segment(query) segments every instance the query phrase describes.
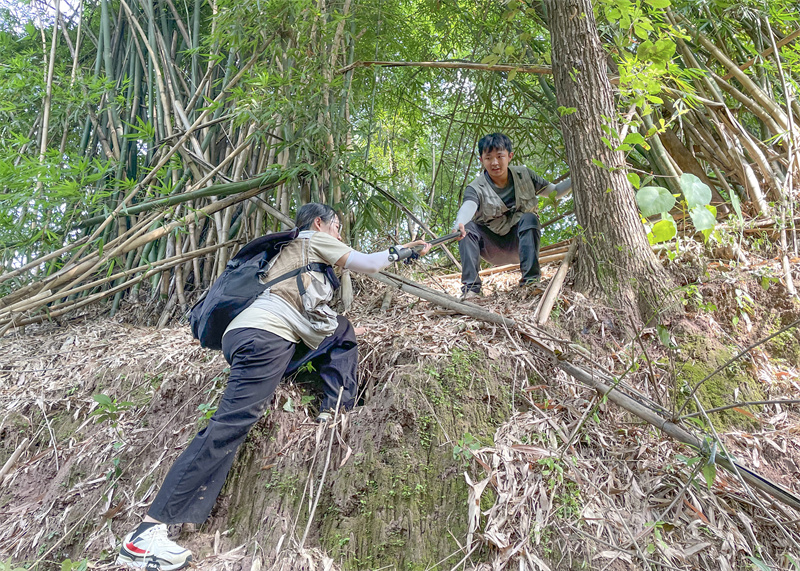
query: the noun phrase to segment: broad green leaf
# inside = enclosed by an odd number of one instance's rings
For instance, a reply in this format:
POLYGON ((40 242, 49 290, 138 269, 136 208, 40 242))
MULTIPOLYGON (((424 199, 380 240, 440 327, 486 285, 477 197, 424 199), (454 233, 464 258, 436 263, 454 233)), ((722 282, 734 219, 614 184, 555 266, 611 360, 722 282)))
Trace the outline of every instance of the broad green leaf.
POLYGON ((112 399, 108 396, 104 394, 97 394, 93 396, 93 400, 99 404, 99 405, 107 407, 112 405, 113 403, 112 399))
POLYGON ((673 238, 677 235, 677 228, 674 221, 670 216, 670 218, 658 221, 653 227, 651 231, 648 235, 648 239, 652 245, 654 244, 671 240, 673 238))
POLYGON ((658 62, 665 63, 669 61, 674 55, 676 50, 676 46, 675 42, 666 38, 655 41, 654 49, 653 60, 658 62))
POLYGON ((688 206, 691 209, 700 206, 704 206, 710 203, 712 194, 710 188, 695 175, 689 173, 685 173, 680 176, 679 182, 688 206))
POLYGON ((651 216, 671 210, 675 203, 675 197, 666 189, 662 187, 651 186, 647 186, 641 188, 636 194, 636 202, 645 218, 651 216))
POLYGON ((623 143, 632 145, 639 144, 645 144, 645 139, 641 134, 637 132, 632 132, 627 134, 623 142, 623 143))
POLYGON ((659 339, 665 347, 672 347, 669 330, 665 326, 658 324, 657 327, 657 331, 659 339))
POLYGON ((295 411, 294 406, 293 399, 289 397, 283 406, 283 410, 287 412, 293 412, 295 411))
POLYGON ((635 189, 639 189, 641 182, 640 178, 638 174, 632 172, 628 172, 626 176, 628 180, 635 189))
POLYGON ((647 40, 640 43, 636 51, 637 58, 642 61, 650 61, 655 53, 655 45, 651 40, 647 40))
POLYGON ((698 206, 690 210, 690 214, 693 224, 698 231, 712 230, 716 225, 716 219, 713 213, 705 206, 698 206))
POLYGON ((645 3, 655 8, 668 8, 671 4, 670 0, 645 0, 645 3))

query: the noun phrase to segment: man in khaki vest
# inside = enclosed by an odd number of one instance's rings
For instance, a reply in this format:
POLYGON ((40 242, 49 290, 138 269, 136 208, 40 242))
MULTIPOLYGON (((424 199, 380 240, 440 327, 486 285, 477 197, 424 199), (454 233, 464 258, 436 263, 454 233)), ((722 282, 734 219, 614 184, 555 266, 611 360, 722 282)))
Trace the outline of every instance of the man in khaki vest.
POLYGON ((504 133, 492 133, 481 138, 477 145, 483 172, 466 187, 462 204, 458 212, 453 229, 461 232, 459 246, 462 268, 462 299, 467 300, 481 295, 481 282, 479 274, 481 256, 492 264, 520 263, 521 277, 520 286, 538 283, 541 276, 538 258, 540 235, 540 223, 538 215, 538 194, 550 194, 554 189, 559 198, 571 190, 571 180, 566 179, 557 185, 550 183, 525 166, 508 166, 513 156, 512 143, 504 133))

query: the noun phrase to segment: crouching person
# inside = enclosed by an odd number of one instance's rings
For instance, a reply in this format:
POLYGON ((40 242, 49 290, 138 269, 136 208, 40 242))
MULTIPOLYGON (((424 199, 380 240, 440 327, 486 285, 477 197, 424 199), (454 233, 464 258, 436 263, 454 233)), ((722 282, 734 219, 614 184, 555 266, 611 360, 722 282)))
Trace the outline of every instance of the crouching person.
MULTIPOLYGON (((167 538, 167 523, 203 523, 208 517, 222 488, 240 445, 251 428, 268 409, 279 381, 312 361, 322 381, 323 395, 318 422, 327 422, 338 403, 346 409, 354 407, 357 391, 357 344, 354 329, 345 317, 336 315, 328 305, 333 295, 336 279, 329 268, 325 271, 306 271, 272 285, 230 323, 222 338, 222 351, 231 368, 228 383, 217 410, 206 428, 200 431, 172 466, 142 523, 124 538, 117 560, 119 564, 156 571, 180 570, 191 561, 191 552, 167 538)), ((310 264, 325 264, 363 273, 373 273, 389 266, 389 250, 366 254, 354 250, 341 242, 338 217, 333 209, 325 205, 313 203, 300 207, 295 222, 300 232, 271 262, 265 278, 267 282, 310 264)), ((421 255, 427 253, 431 246, 418 240, 403 247, 422 245, 421 255)))
POLYGON ((567 179, 556 185, 547 181, 525 166, 508 166, 514 155, 510 139, 503 133, 492 133, 478 140, 478 151, 483 172, 467 186, 453 228, 461 233, 459 240, 459 251, 462 267, 462 299, 468 300, 481 297, 480 261, 481 257, 494 265, 519 263, 521 274, 520 286, 536 285, 541 277, 538 255, 541 233, 538 212, 538 196, 555 192, 558 199, 571 191, 571 180, 567 179))

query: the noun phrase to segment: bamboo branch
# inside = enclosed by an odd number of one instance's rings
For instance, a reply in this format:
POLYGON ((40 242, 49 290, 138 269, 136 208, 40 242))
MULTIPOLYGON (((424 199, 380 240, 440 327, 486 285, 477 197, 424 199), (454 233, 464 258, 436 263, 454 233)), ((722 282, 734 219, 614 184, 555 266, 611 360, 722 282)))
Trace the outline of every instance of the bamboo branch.
POLYGON ((453 69, 467 69, 498 72, 507 72, 514 71, 518 73, 552 74, 551 66, 523 65, 518 66, 507 64, 502 64, 490 65, 486 64, 460 61, 440 62, 402 62, 380 61, 359 61, 335 71, 337 75, 343 74, 355 68, 375 66, 386 67, 413 67, 430 68, 453 69))
MULTIPOLYGON (((739 66, 739 70, 744 71, 753 65, 757 60, 765 58, 774 53, 775 49, 775 45, 773 42, 773 45, 761 52, 758 56, 751 59, 743 65, 739 66)), ((799 29, 780 40, 782 41, 777 42, 777 50, 800 36, 800 29, 799 29)), ((723 79, 727 82, 734 77, 734 73, 730 71, 723 79)))
MULTIPOLYGON (((180 194, 137 204, 133 206, 121 209, 116 216, 128 216, 158 208, 165 208, 193 200, 214 196, 223 197, 242 192, 258 187, 264 188, 276 184, 284 175, 283 171, 275 168, 246 181, 219 184, 180 194)), ((107 216, 96 216, 80 222, 74 228, 89 227, 106 220, 107 216)))

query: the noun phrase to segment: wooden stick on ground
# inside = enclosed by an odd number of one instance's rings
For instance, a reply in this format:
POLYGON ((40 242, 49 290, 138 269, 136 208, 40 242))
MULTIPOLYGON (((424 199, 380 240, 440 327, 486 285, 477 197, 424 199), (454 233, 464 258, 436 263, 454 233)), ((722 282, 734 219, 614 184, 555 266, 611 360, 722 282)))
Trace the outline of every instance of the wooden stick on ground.
MULTIPOLYGON (((480 271, 479 274, 481 277, 495 274, 518 270, 520 266, 519 264, 506 264, 508 265, 497 266, 485 269, 480 271)), ((545 264, 560 261, 566 256, 568 249, 564 249, 551 254, 548 252, 541 252, 547 255, 540 255, 539 262, 541 264, 545 264)), ((461 273, 453 273, 440 276, 436 276, 441 279, 454 279, 460 277, 461 273)))
POLYGON ((562 288, 568 270, 577 250, 578 241, 574 239, 562 263, 553 279, 549 283, 539 303, 534 316, 539 326, 543 326, 548 320, 556 300, 562 288))
POLYGON ((27 449, 29 442, 29 438, 24 438, 22 442, 18 446, 0 470, 0 486, 2 486, 3 478, 10 470, 14 465, 22 453, 27 449))

